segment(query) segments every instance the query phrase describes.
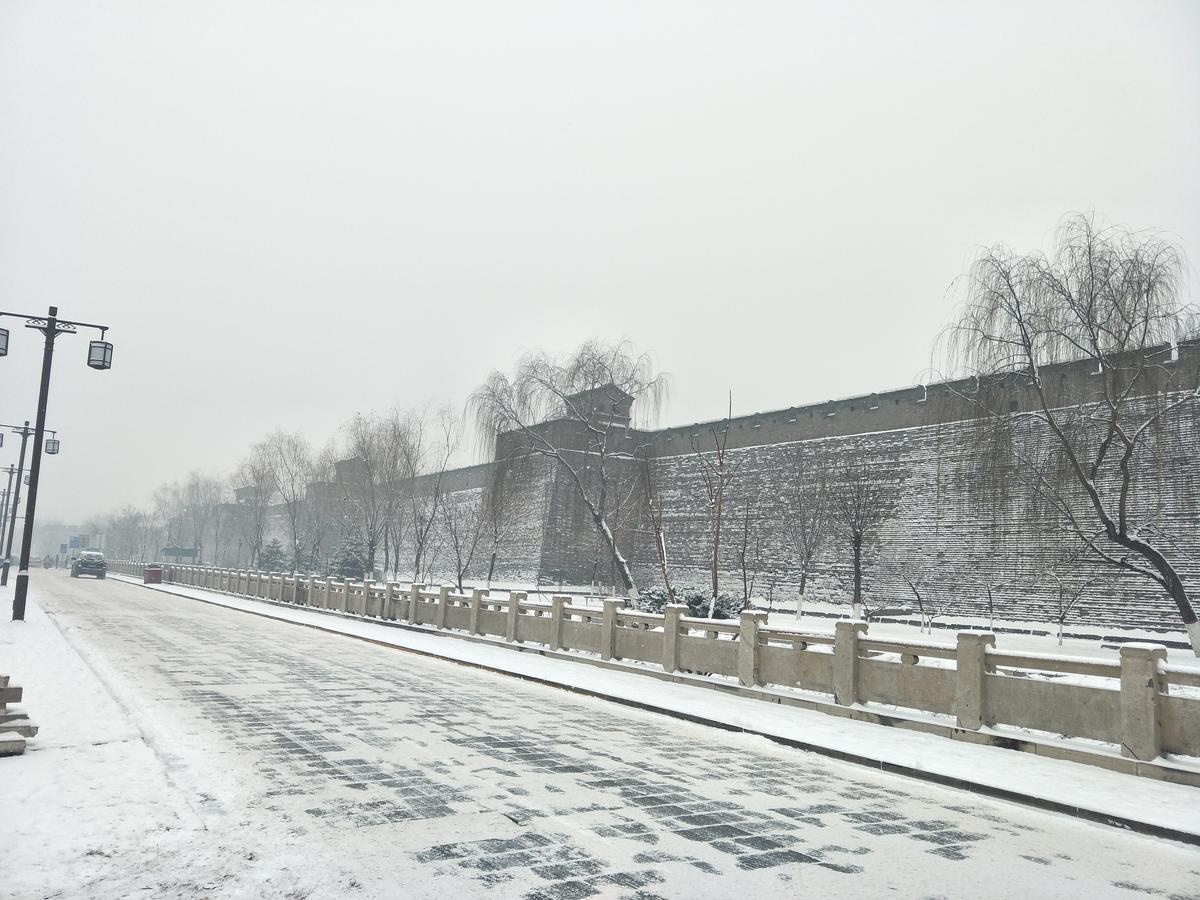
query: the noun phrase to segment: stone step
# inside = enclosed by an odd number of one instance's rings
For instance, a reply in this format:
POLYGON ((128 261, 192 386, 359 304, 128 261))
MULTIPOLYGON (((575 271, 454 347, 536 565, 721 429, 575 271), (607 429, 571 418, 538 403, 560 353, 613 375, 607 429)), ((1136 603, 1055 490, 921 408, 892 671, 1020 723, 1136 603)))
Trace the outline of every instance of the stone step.
POLYGON ((0 725, 6 722, 27 717, 27 713, 21 709, 17 708, 10 708, 0 712, 0 725))
POLYGON ((0 712, 10 703, 17 703, 21 701, 23 688, 16 686, 0 687, 0 712))
POLYGON ((24 752, 26 743, 24 737, 14 732, 0 731, 0 756, 5 756, 18 755, 24 752))
POLYGON ((16 733, 26 738, 34 737, 38 733, 39 727, 26 717, 9 721, 0 726, 6 732, 16 733))

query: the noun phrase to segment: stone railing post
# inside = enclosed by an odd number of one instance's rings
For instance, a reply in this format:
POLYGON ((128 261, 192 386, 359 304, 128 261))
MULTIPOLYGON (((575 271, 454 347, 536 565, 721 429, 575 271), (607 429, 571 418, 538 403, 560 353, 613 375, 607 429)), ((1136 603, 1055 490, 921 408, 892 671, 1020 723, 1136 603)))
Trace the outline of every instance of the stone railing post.
POLYGON ((332 575, 328 574, 324 577, 323 584, 323 595, 322 608, 329 609, 331 601, 331 587, 332 575))
POLYGON ((417 624, 419 604, 420 604, 420 593, 424 586, 423 584, 413 583, 410 588, 409 595, 408 620, 410 624, 417 624))
POLYGON ((601 656, 603 660, 612 660, 616 655, 617 617, 618 611, 623 605, 623 601, 619 599, 604 599, 603 604, 603 612, 600 645, 601 656))
POLYGON ((665 671, 671 673, 679 671, 678 654, 681 621, 681 617, 690 610, 685 604, 667 604, 664 609, 664 634, 662 664, 665 671))
POLYGON ((390 581, 385 581, 381 613, 381 617, 385 620, 393 620, 396 618, 395 613, 395 584, 390 581))
POLYGON ((564 614, 564 608, 571 598, 566 596, 559 595, 551 597, 550 625, 549 648, 557 651, 562 648, 562 638, 564 614))
POLYGON ((867 622, 838 620, 835 624, 835 640, 832 667, 833 692, 837 704, 848 706, 857 702, 858 643, 860 636, 868 631, 867 622))
POLYGON ((469 615, 468 633, 472 635, 480 634, 480 623, 481 605, 482 599, 488 595, 489 591, 486 589, 473 589, 471 597, 469 615))
POLYGON ((986 656, 988 648, 995 646, 995 635, 990 633, 959 633, 957 640, 955 695, 954 707, 958 725, 962 729, 978 730, 984 725, 994 724, 988 713, 986 695, 986 679, 988 668, 986 656))
POLYGON ((1166 662, 1167 652, 1164 646, 1144 643, 1126 643, 1120 647, 1120 706, 1121 752, 1123 756, 1144 761, 1154 760, 1161 753, 1161 733, 1158 697, 1165 681, 1160 671, 1160 663, 1166 662))
POLYGON ((447 627, 445 626, 447 610, 449 605, 449 598, 452 588, 449 586, 442 586, 439 590, 438 606, 436 612, 435 624, 437 629, 443 630, 447 627))
POLYGON ((744 686, 757 686, 761 684, 760 671, 759 628, 767 622, 766 612, 742 611, 740 618, 740 628, 738 654, 738 668, 739 682, 744 686))
POLYGON ((509 600, 507 614, 505 639, 509 642, 515 642, 517 639, 516 635, 518 618, 520 613, 520 605, 527 597, 527 593, 519 591, 509 592, 509 600))

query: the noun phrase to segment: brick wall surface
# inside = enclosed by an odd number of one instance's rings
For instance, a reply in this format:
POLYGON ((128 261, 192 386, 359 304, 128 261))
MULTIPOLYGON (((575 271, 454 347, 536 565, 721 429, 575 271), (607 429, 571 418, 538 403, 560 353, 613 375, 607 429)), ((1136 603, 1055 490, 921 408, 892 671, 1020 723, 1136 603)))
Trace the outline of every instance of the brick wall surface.
MULTIPOLYGON (((797 596, 800 564, 792 527, 797 486, 836 469, 839 460, 859 456, 895 487, 896 513, 866 547, 865 581, 869 602, 913 602, 900 572, 925 572, 924 596, 958 614, 985 614, 984 585, 993 585, 999 617, 1050 621, 1058 610, 1059 585, 1049 573, 1068 571, 1058 562, 1074 543, 1062 532, 1061 523, 1038 507, 1016 473, 980 467, 990 445, 963 395, 973 389, 969 381, 894 391, 736 418, 728 422, 730 461, 738 470, 728 498, 720 566, 721 588, 739 595, 745 586, 737 551, 749 533, 750 559, 759 558, 753 594, 791 604, 797 596)), ((551 460, 533 456, 514 474, 509 526, 502 545, 495 580, 613 587, 620 581, 568 474, 551 460)), ((676 584, 701 587, 709 584, 710 522, 699 452, 710 451, 725 421, 627 433, 626 446, 653 456, 652 475, 661 498, 670 565, 676 584)), ((1167 545, 1193 595, 1200 591, 1200 411, 1194 403, 1155 439, 1154 461, 1140 490, 1151 506, 1138 514, 1170 537, 1167 545)), ((1065 578, 1068 591, 1089 584, 1071 621, 1154 627, 1178 626, 1174 605, 1153 582, 1086 561, 1065 578)), ((640 587, 661 581, 652 532, 645 518, 639 467, 630 463, 613 466, 609 494, 618 542, 632 562, 640 587)), ((808 576, 807 597, 848 599, 853 577, 848 543, 826 528, 824 544, 808 576)), ((1096 364, 1084 361, 1042 371, 1062 399, 1088 392, 1096 364)), ((1200 345, 1186 344, 1163 370, 1163 392, 1195 381, 1200 345)), ((1005 412, 1031 409, 1033 393, 1018 383, 996 387, 1005 412)), ((451 491, 479 489, 485 465, 454 473, 451 491)), ((572 446, 571 424, 560 421, 545 424, 560 445, 572 446)), ((482 543, 471 575, 486 575, 488 548, 482 543)), ((509 455, 519 442, 507 434, 499 445, 509 455)), ((595 478, 584 463, 578 464, 585 478, 595 478)))

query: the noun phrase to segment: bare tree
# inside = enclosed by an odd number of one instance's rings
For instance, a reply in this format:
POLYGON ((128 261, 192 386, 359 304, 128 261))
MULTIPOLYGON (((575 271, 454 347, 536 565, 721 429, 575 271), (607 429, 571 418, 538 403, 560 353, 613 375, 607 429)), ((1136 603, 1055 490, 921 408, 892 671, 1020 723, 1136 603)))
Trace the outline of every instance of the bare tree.
POLYGON ((192 542, 197 551, 197 563, 203 563, 205 559, 204 552, 205 536, 211 527, 214 519, 220 515, 220 506, 224 499, 223 485, 220 479, 198 472, 192 472, 187 478, 182 487, 182 500, 191 526, 192 542))
POLYGON ((154 493, 154 515, 164 533, 165 547, 175 549, 181 548, 184 528, 185 510, 186 509, 183 490, 177 481, 159 486, 154 493))
POLYGON ((931 556, 925 553, 908 551, 898 567, 897 574, 912 595, 917 606, 920 620, 920 630, 932 633, 932 622, 951 610, 957 600, 956 585, 951 585, 944 555, 931 556))
POLYGON ((978 568, 974 574, 965 575, 967 581, 975 585, 982 595, 983 600, 988 610, 989 630, 994 629, 995 624, 997 600, 1002 600, 1004 593, 1014 586, 1018 580, 1016 576, 993 571, 988 568, 978 568))
POLYGON ((743 484, 735 499, 735 508, 737 529, 734 540, 733 548, 741 578, 742 586, 743 605, 748 606, 753 595, 762 560, 762 532, 759 511, 760 494, 757 485, 753 481, 743 484))
POLYGON ((293 573, 297 571, 302 557, 302 519, 306 494, 313 472, 313 458, 311 446, 305 437, 298 432, 286 432, 277 429, 264 440, 266 458, 275 492, 283 503, 288 524, 291 543, 290 561, 293 573))
POLYGON ((626 441, 633 413, 646 421, 656 415, 667 390, 664 375, 654 375, 649 357, 635 354, 625 342, 609 346, 590 340, 561 362, 539 352, 522 358, 512 377, 495 371, 471 397, 469 406, 488 449, 494 447, 503 434, 516 433, 525 450, 549 459, 567 475, 579 500, 583 503, 629 597, 637 594, 633 573, 611 524, 610 487, 616 466, 637 462, 626 441))
POLYGON ((970 272, 966 299, 945 338, 950 365, 977 377, 984 388, 970 395, 986 425, 1009 432, 1017 476, 1055 513, 1094 560, 1155 582, 1174 601, 1196 653, 1200 656, 1200 626, 1168 543, 1158 539, 1154 458, 1166 429, 1200 401, 1200 374, 1173 363, 1175 343, 1187 334, 1190 310, 1180 299, 1182 256, 1177 247, 1156 234, 1097 228, 1092 218, 1080 215, 1065 220, 1052 258, 1036 253, 1021 255, 999 245, 982 253, 970 272), (1077 383, 1043 377, 1048 364, 1074 360, 1092 360, 1096 374, 1077 383), (1033 398, 1027 409, 1012 409, 995 401, 1015 386, 1024 387, 1033 398))
POLYGON ((108 518, 106 529, 108 537, 108 552, 115 557, 138 561, 144 558, 140 554, 142 544, 141 537, 145 514, 131 506, 127 506, 108 518))
POLYGON ((232 505, 229 501, 227 485, 227 479, 213 479, 212 490, 213 494, 212 501, 210 527, 212 538, 212 550, 211 565, 223 565, 221 549, 236 524, 236 518, 233 513, 232 505))
POLYGON ((322 570, 325 557, 325 541, 337 520, 338 512, 342 505, 338 500, 341 495, 337 482, 336 467, 337 455, 335 445, 329 444, 313 457, 310 481, 305 494, 303 522, 304 546, 309 563, 322 570))
POLYGON ((862 561, 864 545, 874 538, 883 524, 894 516, 899 482, 879 464, 870 462, 862 455, 850 454, 843 458, 837 472, 837 479, 830 492, 830 522, 835 531, 850 542, 853 555, 853 616, 861 619, 863 610, 862 561))
POLYGON ((443 504, 443 519, 451 554, 456 586, 461 593, 464 589, 464 580, 474 559, 477 548, 487 528, 482 490, 477 489, 449 495, 443 504))
POLYGON ((275 490, 268 454, 263 444, 254 447, 232 476, 231 483, 240 512, 239 523, 242 536, 250 551, 249 566, 256 566, 264 543, 269 513, 275 490))
POLYGON ((158 558, 158 549, 161 543, 159 525, 153 512, 138 511, 136 515, 138 516, 136 530, 138 554, 135 558, 139 561, 158 558))
POLYGON ((398 439, 410 513, 409 519, 414 580, 428 580, 435 560, 434 543, 441 535, 437 527, 445 500, 445 478, 450 462, 460 443, 462 432, 462 421, 448 408, 439 412, 432 420, 425 413, 411 414, 403 422, 404 433, 398 439))
POLYGON ((823 466, 812 469, 805 460, 806 449, 797 446, 791 484, 784 498, 785 532, 799 561, 800 577, 796 614, 797 621, 802 618, 806 586, 814 561, 823 549, 828 537, 829 499, 829 480, 827 468, 823 466))
POLYGON ((486 585, 490 588, 494 575, 501 548, 508 536, 512 525, 515 502, 515 493, 513 482, 517 475, 514 459, 505 458, 496 461, 490 468, 487 485, 483 501, 483 512, 489 545, 489 557, 486 581, 486 585))
POLYGON ((1079 604, 1102 579, 1098 574, 1081 571, 1073 559, 1058 570, 1051 570, 1046 574, 1056 583, 1056 610, 1055 619, 1057 626, 1057 637, 1059 646, 1063 645, 1065 623, 1071 614, 1079 608, 1079 604))
POLYGON ((401 471, 403 430, 399 414, 394 412, 383 417, 358 414, 345 426, 347 449, 351 458, 339 464, 337 477, 350 504, 364 545, 367 570, 374 572, 377 552, 388 528, 397 502, 401 471))
POLYGON ((719 579, 722 531, 726 500, 730 487, 746 457, 733 458, 728 449, 729 428, 732 416, 732 399, 730 394, 727 416, 719 428, 716 424, 710 426, 711 450, 701 445, 697 434, 691 436, 691 445, 700 470, 707 512, 707 521, 710 540, 710 594, 709 617, 713 617, 719 590, 719 579))
POLYGON ((645 498, 645 516, 651 527, 654 537, 655 549, 668 599, 674 597, 669 568, 663 519, 663 512, 661 496, 657 490, 653 462, 651 456, 643 456, 641 466, 643 491, 645 498))

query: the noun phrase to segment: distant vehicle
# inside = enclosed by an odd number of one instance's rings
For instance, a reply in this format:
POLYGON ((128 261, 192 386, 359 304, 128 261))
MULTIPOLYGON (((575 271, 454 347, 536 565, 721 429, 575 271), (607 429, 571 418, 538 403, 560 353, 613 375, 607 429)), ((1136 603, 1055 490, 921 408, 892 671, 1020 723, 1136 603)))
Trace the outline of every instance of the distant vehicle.
POLYGON ((79 577, 83 575, 91 575, 99 579, 105 579, 107 571, 107 564, 101 551, 84 551, 73 561, 70 572, 71 577, 79 577))

